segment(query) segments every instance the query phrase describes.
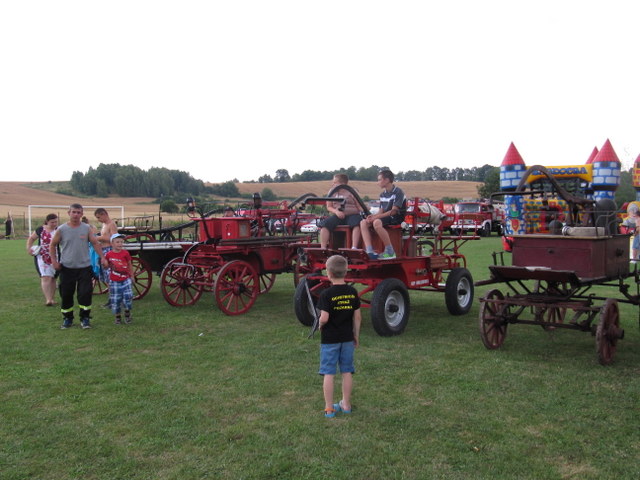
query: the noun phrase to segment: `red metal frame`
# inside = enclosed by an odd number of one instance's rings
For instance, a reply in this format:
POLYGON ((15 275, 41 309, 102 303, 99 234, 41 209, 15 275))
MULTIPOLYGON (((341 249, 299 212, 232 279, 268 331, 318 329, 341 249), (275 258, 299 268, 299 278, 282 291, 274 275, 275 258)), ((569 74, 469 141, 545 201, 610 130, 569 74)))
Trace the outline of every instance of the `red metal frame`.
POLYGON ((330 285, 328 277, 320 273, 326 269, 326 261, 332 254, 339 254, 348 259, 349 269, 345 281, 350 284, 359 284, 365 286, 358 292, 364 307, 368 307, 370 302, 365 296, 370 293, 386 278, 397 278, 410 290, 445 292, 446 272, 459 267, 467 267, 466 257, 458 251, 465 242, 472 240, 479 240, 479 236, 445 236, 440 233, 432 237, 415 236, 417 224, 425 217, 429 217, 430 213, 421 213, 418 207, 420 198, 412 199, 413 210, 410 220, 409 236, 401 237, 400 249, 396 249, 397 258, 390 260, 371 260, 364 250, 343 248, 335 249, 325 249, 310 247, 304 249, 306 260, 304 272, 312 285, 309 289, 316 294, 330 285), (430 248, 430 254, 426 255, 421 251, 426 248, 430 248), (425 245, 419 244, 420 239, 429 239, 425 245))

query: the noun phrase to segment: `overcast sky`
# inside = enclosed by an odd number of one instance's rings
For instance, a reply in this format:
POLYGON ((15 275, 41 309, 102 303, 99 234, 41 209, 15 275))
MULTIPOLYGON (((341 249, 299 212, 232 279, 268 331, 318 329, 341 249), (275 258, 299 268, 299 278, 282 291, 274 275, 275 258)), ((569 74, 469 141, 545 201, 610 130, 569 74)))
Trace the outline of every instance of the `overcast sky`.
POLYGON ((627 169, 640 153, 640 127, 638 14, 635 1, 550 0, 372 1, 237 0, 217 1, 0 1, 0 181, 68 180, 75 169, 83 172, 102 163, 133 164, 145 170, 155 166, 183 170, 204 181, 251 180, 285 167, 291 175, 304 171, 388 165, 393 171, 422 170, 434 165, 451 168, 500 164, 512 140, 528 165, 582 164, 608 138, 627 169))

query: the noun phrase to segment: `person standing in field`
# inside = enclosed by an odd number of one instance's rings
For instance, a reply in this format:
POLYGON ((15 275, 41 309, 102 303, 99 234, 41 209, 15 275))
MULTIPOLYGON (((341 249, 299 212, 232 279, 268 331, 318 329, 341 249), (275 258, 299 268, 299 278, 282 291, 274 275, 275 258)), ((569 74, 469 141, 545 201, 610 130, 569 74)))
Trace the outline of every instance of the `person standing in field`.
MULTIPOLYGON (((111 237, 119 232, 116 223, 110 218, 109 214, 105 208, 100 207, 95 210, 94 214, 96 218, 102 225, 98 238, 98 239, 105 255, 111 248, 111 237)), ((95 252, 91 252, 92 260, 92 264, 94 268, 94 272, 98 270, 97 277, 103 282, 108 284, 110 281, 110 273, 108 268, 101 268, 99 261, 96 257, 95 252)), ((110 299, 102 306, 109 309, 110 306, 110 299)))
POLYGON ((58 217, 55 213, 51 213, 46 216, 44 224, 36 229, 28 238, 26 244, 27 252, 34 257, 36 268, 41 280, 41 288, 45 297, 45 306, 51 306, 55 305, 56 277, 56 272, 52 264, 50 252, 50 245, 52 237, 58 225, 58 217), (38 239, 38 246, 33 244, 38 239))
POLYGON ((104 257, 100 243, 97 238, 91 231, 89 225, 82 222, 83 210, 82 205, 75 203, 69 206, 68 212, 70 219, 56 230, 50 245, 50 252, 53 266, 60 274, 61 311, 63 318, 62 330, 69 328, 73 325, 74 317, 74 297, 77 293, 80 321, 83 329, 91 328, 90 317, 91 312, 93 284, 92 279, 92 272, 88 244, 91 243, 98 254, 104 268, 109 265, 104 257), (58 259, 58 247, 61 253, 58 259))
POLYGON ((99 240, 100 244, 105 252, 111 248, 111 236, 118 233, 118 228, 115 222, 110 218, 109 214, 106 209, 102 208, 97 208, 94 213, 96 218, 102 225, 99 236, 99 240))
POLYGON ((8 212, 7 218, 5 222, 5 239, 10 239, 13 233, 13 221, 11 212, 8 212))
POLYGON ((124 306, 124 322, 129 325, 132 321, 131 314, 133 296, 132 279, 133 268, 130 253, 123 248, 125 239, 123 234, 116 233, 111 236, 111 250, 104 255, 109 264, 109 300, 112 312, 115 316, 115 324, 122 324, 122 306, 124 306))
POLYGON ((332 255, 326 262, 327 276, 333 285, 321 292, 317 306, 320 311, 319 323, 321 335, 321 349, 319 374, 323 376, 323 392, 325 404, 324 415, 328 418, 334 418, 337 412, 348 414, 352 412, 351 399, 353 385, 354 361, 354 352, 359 343, 359 335, 361 322, 360 299, 357 290, 344 282, 348 267, 347 259, 339 255, 332 255), (342 379, 342 399, 337 403, 333 403, 334 385, 334 378, 339 367, 342 379))

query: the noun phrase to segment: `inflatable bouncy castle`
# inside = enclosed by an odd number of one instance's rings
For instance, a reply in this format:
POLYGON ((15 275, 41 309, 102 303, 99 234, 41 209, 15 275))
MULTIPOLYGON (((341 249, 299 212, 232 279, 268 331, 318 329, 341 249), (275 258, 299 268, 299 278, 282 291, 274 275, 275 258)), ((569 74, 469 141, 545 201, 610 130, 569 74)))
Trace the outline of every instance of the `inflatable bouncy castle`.
MULTIPOLYGON (((608 138, 601 149, 594 148, 585 164, 543 167, 553 178, 553 182, 544 174, 534 171, 525 177, 528 167, 512 142, 500 167, 500 189, 504 194, 504 200, 507 210, 507 215, 504 231, 506 236, 517 234, 540 233, 548 233, 551 222, 555 221, 563 223, 571 214, 567 203, 556 195, 553 183, 558 184, 570 194, 597 202, 613 202, 615 192, 620 183, 621 164, 608 138), (533 195, 509 194, 513 192, 521 192, 527 190, 533 195)), ((640 155, 634 166, 634 182, 637 198, 640 202, 640 155)))

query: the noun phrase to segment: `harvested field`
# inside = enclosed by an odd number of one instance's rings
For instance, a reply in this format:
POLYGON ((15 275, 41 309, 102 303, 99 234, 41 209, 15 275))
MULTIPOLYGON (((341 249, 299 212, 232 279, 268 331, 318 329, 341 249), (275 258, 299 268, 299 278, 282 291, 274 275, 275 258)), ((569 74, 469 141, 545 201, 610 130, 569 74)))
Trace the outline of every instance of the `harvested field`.
MULTIPOLYGON (((158 205, 153 198, 129 197, 84 198, 66 195, 53 191, 59 184, 64 186, 65 182, 57 182, 54 186, 48 184, 21 182, 0 182, 0 220, 6 218, 7 213, 11 212, 17 229, 22 225, 22 230, 27 230, 28 205, 60 205, 65 207, 49 209, 42 209, 32 212, 33 217, 43 217, 51 211, 57 213, 62 219, 66 218, 66 206, 75 201, 87 206, 124 206, 126 217, 158 214, 158 205)), ((437 200, 443 197, 468 198, 476 198, 479 183, 458 181, 444 182, 435 182, 414 181, 398 183, 409 197, 421 197, 437 200)), ((238 183, 237 186, 241 194, 251 194, 269 188, 279 197, 292 199, 308 193, 324 196, 332 185, 327 181, 310 182, 272 183, 267 184, 255 183, 238 183)), ((373 199, 377 198, 380 192, 376 182, 353 181, 349 183, 363 195, 373 199)), ((109 209, 113 218, 120 217, 120 209, 109 209)), ((87 216, 94 224, 93 211, 87 211, 87 216)), ((163 214, 163 219, 171 216, 163 214)))
MULTIPOLYGON (((40 188, 35 188, 39 185, 20 182, 0 182, 0 212, 6 212, 11 211, 13 215, 20 215, 27 212, 27 205, 67 205, 76 201, 88 205, 125 205, 126 215, 144 215, 157 213, 158 206, 152 198, 129 197, 81 198, 60 194, 40 188)), ((397 183, 409 197, 418 196, 436 200, 444 197, 473 198, 477 197, 477 182, 454 181, 448 182, 436 181, 430 182, 415 181, 397 183)), ((265 184, 255 183, 237 183, 239 191, 244 194, 251 194, 268 187, 278 196, 292 199, 306 193, 312 193, 324 196, 331 186, 330 182, 322 181, 306 182, 276 183, 265 184)), ((363 195, 372 198, 377 198, 380 190, 375 182, 354 181, 349 183, 363 195)))
POLYGON ((84 205, 105 206, 124 206, 126 215, 140 215, 157 213, 158 207, 153 198, 128 197, 84 198, 60 194, 40 188, 36 188, 37 183, 32 186, 28 183, 16 182, 0 182, 0 218, 10 211, 15 216, 27 213, 28 205, 62 205, 66 206, 71 203, 78 202, 84 205))

